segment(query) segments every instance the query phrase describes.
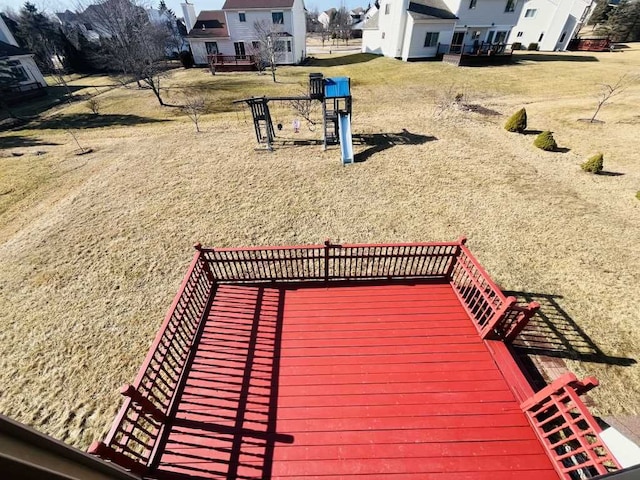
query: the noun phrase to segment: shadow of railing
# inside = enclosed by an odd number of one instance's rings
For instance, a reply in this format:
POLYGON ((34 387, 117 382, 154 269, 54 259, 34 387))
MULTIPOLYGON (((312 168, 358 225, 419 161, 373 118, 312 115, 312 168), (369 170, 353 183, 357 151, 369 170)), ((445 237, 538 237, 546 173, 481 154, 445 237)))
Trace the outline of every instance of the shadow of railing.
POLYGON ((535 302, 540 303, 540 309, 532 318, 513 345, 519 353, 538 355, 619 366, 628 366, 636 364, 636 360, 632 358, 611 356, 602 351, 594 341, 586 334, 561 305, 562 296, 549 294, 513 291, 504 294, 514 296, 524 303, 535 302))
POLYGON ((158 465, 149 477, 165 480, 189 480, 209 478, 242 479, 269 479, 272 475, 273 454, 276 444, 291 444, 294 440, 293 436, 276 432, 276 424, 281 335, 285 291, 260 287, 235 287, 231 289, 221 286, 218 290, 198 344, 197 353, 192 363, 168 434, 162 445, 162 454, 158 465))
POLYGON ((438 140, 436 137, 412 133, 404 129, 399 133, 389 133, 367 134, 353 135, 353 142, 361 144, 370 145, 370 147, 356 154, 354 159, 356 163, 365 161, 373 155, 398 145, 418 145, 438 140))

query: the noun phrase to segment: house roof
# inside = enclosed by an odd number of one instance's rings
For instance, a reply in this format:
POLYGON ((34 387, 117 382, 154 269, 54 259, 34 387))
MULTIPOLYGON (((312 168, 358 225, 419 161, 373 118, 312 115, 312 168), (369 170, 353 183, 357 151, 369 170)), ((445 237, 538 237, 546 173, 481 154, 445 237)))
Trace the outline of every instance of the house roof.
POLYGON ((409 3, 408 11, 411 12, 431 17, 442 19, 457 19, 458 17, 449 10, 443 0, 414 0, 409 3))
POLYGON ((0 41, 0 58, 15 56, 22 55, 29 55, 30 53, 28 50, 0 41))
POLYGON ((227 27, 225 14, 222 10, 209 11, 205 10, 200 12, 194 25, 191 31, 189 32, 188 37, 193 38, 207 38, 211 37, 220 38, 229 37, 229 33, 227 27))
POLYGON ((377 10, 370 18, 365 21, 362 27, 363 30, 373 30, 378 29, 378 23, 379 13, 377 10))
POLYGON ((222 8, 224 10, 260 9, 281 8, 292 8, 294 0, 226 0, 222 8))

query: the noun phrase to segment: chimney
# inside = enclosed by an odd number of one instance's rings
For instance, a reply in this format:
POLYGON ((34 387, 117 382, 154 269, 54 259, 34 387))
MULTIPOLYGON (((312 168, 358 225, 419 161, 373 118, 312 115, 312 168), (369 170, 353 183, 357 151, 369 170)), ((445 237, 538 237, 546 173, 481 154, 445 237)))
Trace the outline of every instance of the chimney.
POLYGON ((196 22, 197 18, 195 11, 194 5, 189 3, 186 0, 184 4, 183 2, 181 5, 184 16, 186 26, 188 31, 192 30, 196 22))

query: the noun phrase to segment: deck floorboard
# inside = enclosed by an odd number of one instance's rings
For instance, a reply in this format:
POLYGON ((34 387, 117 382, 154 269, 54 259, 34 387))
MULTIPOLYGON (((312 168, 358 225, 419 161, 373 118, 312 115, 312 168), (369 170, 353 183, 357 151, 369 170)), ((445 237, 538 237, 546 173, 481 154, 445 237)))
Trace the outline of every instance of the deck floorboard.
POLYGON ((170 479, 321 479, 350 477, 360 479, 499 480, 509 478, 546 480, 559 478, 493 358, 449 285, 439 284, 316 288, 278 288, 247 286, 220 286, 214 299, 155 476, 170 479))

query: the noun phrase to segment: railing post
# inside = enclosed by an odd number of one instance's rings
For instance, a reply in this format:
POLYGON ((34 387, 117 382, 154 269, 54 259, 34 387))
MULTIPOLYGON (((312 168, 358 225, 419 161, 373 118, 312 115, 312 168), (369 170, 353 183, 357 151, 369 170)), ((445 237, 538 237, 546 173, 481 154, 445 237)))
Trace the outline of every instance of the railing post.
POLYGON ((328 283, 329 277, 329 251, 331 247, 330 239, 326 239, 324 243, 324 281, 328 283))
POLYGON ((491 335, 495 335, 495 331, 509 310, 516 304, 517 300, 514 296, 510 296, 505 299, 504 304, 496 311, 494 315, 487 323, 482 329, 481 336, 483 340, 490 338, 491 335))
POLYGON ((466 245, 467 239, 465 236, 461 236, 457 241, 458 244, 450 265, 449 266, 445 275, 445 277, 448 281, 452 281, 452 274, 456 264, 462 252, 462 246, 466 245))
POLYGON ((194 247, 198 252, 199 258, 202 262, 204 271, 208 281, 212 284, 214 283, 215 279, 208 260, 204 254, 201 243, 197 242, 194 247))
POLYGON ((133 385, 127 384, 121 387, 120 392, 121 394, 130 398, 134 403, 138 404, 143 411, 151 416, 155 420, 161 423, 166 422, 166 415, 159 409, 148 399, 142 396, 142 395, 133 385))
POLYGON ((537 302, 531 302, 524 310, 521 315, 521 316, 513 327, 509 332, 504 338, 504 342, 512 342, 522 331, 526 326, 532 317, 536 314, 540 307, 540 304, 537 302))

